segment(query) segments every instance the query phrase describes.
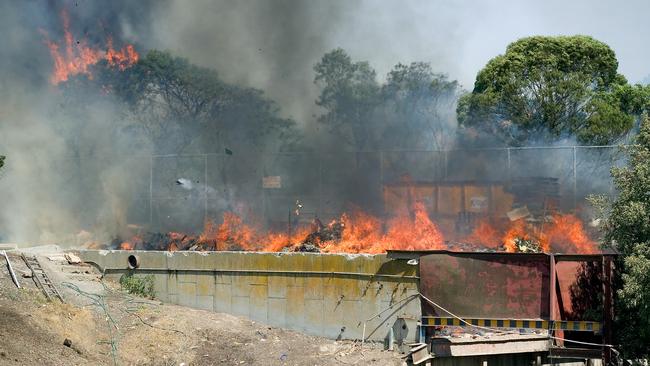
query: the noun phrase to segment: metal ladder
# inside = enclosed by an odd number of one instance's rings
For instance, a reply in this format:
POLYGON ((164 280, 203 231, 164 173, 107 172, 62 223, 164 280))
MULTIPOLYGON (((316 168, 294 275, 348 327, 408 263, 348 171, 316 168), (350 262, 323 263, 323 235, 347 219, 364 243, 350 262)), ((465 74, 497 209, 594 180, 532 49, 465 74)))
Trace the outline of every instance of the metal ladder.
POLYGON ((49 302, 56 297, 63 303, 65 302, 63 298, 55 286, 51 281, 35 256, 28 257, 23 253, 21 255, 28 268, 32 271, 32 277, 37 286, 42 290, 49 302))

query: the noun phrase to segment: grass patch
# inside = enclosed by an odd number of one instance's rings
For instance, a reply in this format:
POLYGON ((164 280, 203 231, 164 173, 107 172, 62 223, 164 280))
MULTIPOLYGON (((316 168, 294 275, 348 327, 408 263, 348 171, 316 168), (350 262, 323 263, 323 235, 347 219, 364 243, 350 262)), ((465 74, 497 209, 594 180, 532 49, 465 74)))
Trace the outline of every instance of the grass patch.
POLYGON ((139 276, 135 276, 130 272, 122 275, 119 280, 120 285, 122 290, 126 291, 127 293, 144 297, 153 299, 155 297, 154 282, 154 275, 139 276))

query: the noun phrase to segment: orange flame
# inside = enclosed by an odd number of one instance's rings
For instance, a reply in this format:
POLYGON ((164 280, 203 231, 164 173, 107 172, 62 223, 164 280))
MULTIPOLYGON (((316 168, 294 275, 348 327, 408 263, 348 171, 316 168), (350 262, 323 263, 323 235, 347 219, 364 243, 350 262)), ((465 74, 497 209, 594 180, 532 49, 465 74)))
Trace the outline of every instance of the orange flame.
MULTIPOLYGON (((341 240, 336 239, 312 243, 319 246, 321 252, 332 253, 382 253, 388 250, 417 250, 448 249, 443 236, 437 225, 430 218, 423 203, 416 202, 410 213, 405 212, 385 222, 357 208, 342 215, 339 221, 334 221, 324 228, 331 229, 336 225, 341 225, 341 240)), ((165 249, 172 251, 193 248, 193 250, 251 250, 275 252, 300 246, 307 237, 316 230, 323 230, 322 226, 292 228, 291 238, 287 232, 267 232, 257 229, 257 225, 246 224, 240 216, 232 212, 225 212, 221 225, 207 219, 202 233, 198 237, 172 232, 167 234, 168 243, 163 243, 165 249)), ((508 252, 514 252, 518 250, 516 239, 536 241, 544 252, 583 253, 593 253, 598 252, 596 244, 588 237, 580 220, 575 215, 555 215, 552 222, 547 222, 540 228, 529 224, 523 220, 514 221, 502 230, 497 229, 487 220, 479 222, 475 229, 464 241, 469 244, 478 245, 498 250, 503 247, 508 252)), ((136 236, 129 242, 121 243, 120 249, 130 250, 143 245, 142 239, 136 236)))
POLYGON ((229 248, 234 245, 238 245, 247 250, 253 249, 253 245, 254 232, 248 225, 244 224, 242 218, 231 212, 226 212, 223 216, 223 222, 219 227, 216 234, 216 243, 223 246, 228 245, 229 248))
POLYGON ((598 252, 597 244, 589 238, 582 223, 579 218, 571 214, 556 214, 551 221, 538 226, 528 225, 523 219, 512 222, 504 229, 499 230, 486 221, 480 222, 473 231, 464 241, 472 244, 495 248, 502 244, 507 252, 517 252, 516 239, 537 241, 544 252, 583 253, 594 253, 598 252))
POLYGON ((49 39, 44 32, 45 42, 48 47, 54 62, 54 69, 50 78, 51 83, 55 85, 68 80, 71 76, 82 74, 92 78, 90 67, 105 59, 109 65, 123 70, 137 62, 140 57, 132 45, 127 45, 119 50, 114 50, 112 38, 107 38, 107 49, 103 50, 91 47, 88 45, 86 40, 82 39, 78 40, 75 44, 70 28, 69 14, 64 10, 61 14, 64 32, 64 45, 61 45, 49 39))
POLYGON ((544 235, 556 251, 567 253, 596 253, 599 251, 596 243, 590 239, 584 229, 584 225, 580 219, 574 215, 568 214, 559 214, 553 216, 553 222, 548 227, 544 229, 544 235))
MULTIPOLYGON (((333 253, 339 252, 352 253, 382 253, 389 249, 416 250, 439 249, 445 248, 443 236, 438 227, 429 217, 424 204, 419 202, 414 204, 412 215, 406 213, 387 221, 387 229, 385 233, 381 220, 357 208, 353 209, 351 214, 342 214, 341 221, 343 228, 341 240, 321 243, 321 251, 333 253)), ((297 238, 305 237, 297 234, 297 238)))
POLYGON ((382 252, 388 249, 421 250, 440 249, 444 249, 444 240, 442 234, 436 224, 430 219, 423 203, 417 202, 414 206, 413 218, 406 216, 401 216, 393 220, 389 221, 389 228, 387 234, 383 239, 382 252))
POLYGON ((503 242, 506 252, 516 252, 517 250, 516 239, 525 240, 534 240, 539 242, 542 251, 549 252, 548 241, 544 240, 540 240, 540 238, 532 233, 530 229, 526 227, 526 223, 523 219, 519 219, 521 220, 514 221, 504 234, 503 238, 503 242))
MULTIPOLYGON (((405 214, 387 221, 387 229, 384 233, 383 225, 381 220, 359 209, 352 210, 351 214, 343 214, 339 221, 334 221, 325 228, 331 230, 337 225, 341 225, 341 238, 316 243, 322 252, 337 253, 382 253, 389 249, 420 250, 445 248, 443 236, 437 226, 429 217, 423 204, 416 202, 411 215, 405 214)), ((236 213, 226 212, 223 217, 223 222, 218 225, 210 220, 206 220, 203 232, 198 236, 189 236, 184 234, 171 232, 167 234, 163 249, 172 251, 191 248, 198 250, 252 250, 278 252, 286 248, 291 249, 302 244, 309 235, 314 232, 315 228, 304 227, 292 228, 291 238, 287 232, 265 232, 247 224, 236 213)), ((135 236, 131 241, 122 243, 120 249, 129 250, 135 248, 143 240, 135 236)))
POLYGON ((119 247, 120 250, 132 250, 134 249, 134 245, 132 243, 128 242, 122 242, 119 247))
POLYGON ((464 241, 475 246, 481 246, 494 249, 498 249, 502 241, 502 234, 496 229, 486 220, 481 220, 476 226, 472 232, 464 241))
POLYGON ((107 46, 108 48, 105 55, 105 58, 110 66, 118 67, 122 71, 131 66, 137 62, 139 58, 139 54, 135 50, 133 46, 129 44, 123 46, 121 50, 117 51, 113 48, 113 42, 112 37, 108 37, 107 42, 107 46))

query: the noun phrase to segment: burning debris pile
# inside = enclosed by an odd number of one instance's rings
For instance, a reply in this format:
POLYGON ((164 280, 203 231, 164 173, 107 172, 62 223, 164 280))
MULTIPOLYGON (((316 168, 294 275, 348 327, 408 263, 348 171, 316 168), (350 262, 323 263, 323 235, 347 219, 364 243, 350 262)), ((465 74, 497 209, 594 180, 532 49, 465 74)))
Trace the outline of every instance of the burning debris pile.
POLYGON ((438 249, 447 249, 442 234, 437 226, 429 217, 423 205, 418 202, 411 212, 397 216, 385 222, 359 209, 356 209, 325 225, 315 218, 310 226, 297 228, 290 234, 286 232, 265 232, 245 223, 241 217, 231 212, 225 213, 221 224, 217 225, 211 221, 206 222, 203 232, 199 235, 190 235, 178 233, 158 233, 136 234, 127 241, 113 240, 113 248, 128 250, 134 249, 147 250, 233 250, 327 252, 366 253, 382 253, 389 249, 419 250, 438 249))
POLYGON ((523 238, 514 238, 513 241, 513 252, 528 253, 537 253, 544 252, 540 242, 534 239, 530 238, 529 239, 523 238))
POLYGON ((576 216, 557 214, 547 217, 540 226, 538 221, 529 217, 516 219, 506 226, 498 226, 486 220, 478 224, 474 231, 460 242, 446 242, 439 228, 429 216, 423 204, 417 202, 411 211, 383 221, 359 209, 354 210, 325 225, 316 217, 309 226, 297 228, 290 234, 286 232, 265 232, 245 223, 241 217, 231 212, 225 213, 221 225, 210 221, 206 222, 203 232, 197 236, 173 232, 136 234, 128 241, 114 240, 112 247, 119 249, 159 250, 170 251, 182 250, 199 251, 271 251, 370 253, 382 253, 388 250, 438 250, 442 249, 468 251, 543 252, 586 253, 597 252, 597 246, 586 234, 582 223, 576 216))
POLYGON ((557 213, 540 218, 534 216, 527 211, 527 215, 522 217, 516 217, 500 230, 494 225, 487 221, 481 222, 472 233, 467 237, 466 242, 478 246, 483 246, 494 251, 519 252, 529 253, 534 252, 590 253, 595 253, 599 251, 596 243, 587 235, 584 225, 580 219, 574 215, 557 213))
POLYGON ((340 242, 345 226, 344 222, 337 220, 332 221, 326 226, 316 217, 312 223, 311 231, 299 245, 293 248, 294 251, 309 252, 321 252, 321 245, 330 242, 336 243, 340 242))

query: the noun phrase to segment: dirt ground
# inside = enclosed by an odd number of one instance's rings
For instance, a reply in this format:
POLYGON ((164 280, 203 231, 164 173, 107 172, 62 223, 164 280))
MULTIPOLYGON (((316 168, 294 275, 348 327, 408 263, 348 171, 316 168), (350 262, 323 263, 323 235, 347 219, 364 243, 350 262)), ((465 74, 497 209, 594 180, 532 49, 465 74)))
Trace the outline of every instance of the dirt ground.
POLYGON ((56 301, 48 302, 31 279, 21 276, 30 272, 18 256, 12 254, 11 259, 23 288, 18 290, 10 279, 4 258, 0 259, 0 365, 252 365, 404 365, 399 354, 382 350, 378 345, 365 344, 362 350, 358 342, 335 341, 271 327, 234 316, 161 303, 157 301, 131 296, 119 290, 119 284, 101 281, 99 274, 90 266, 66 264, 56 259, 52 261, 45 256, 39 259, 66 299, 66 304, 56 301), (71 341, 70 347, 63 345, 66 338, 71 341))

